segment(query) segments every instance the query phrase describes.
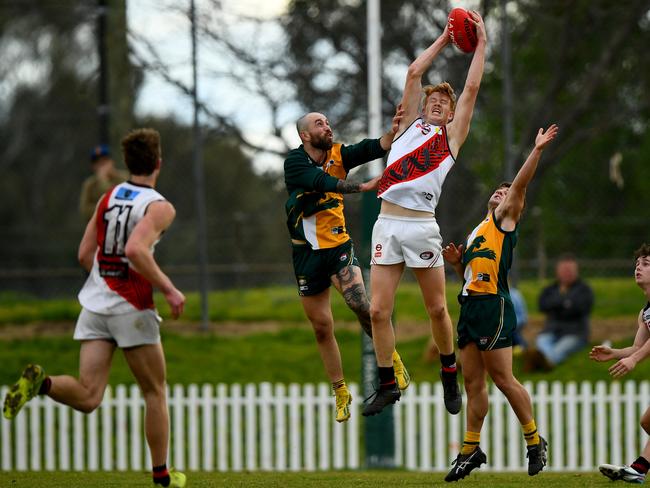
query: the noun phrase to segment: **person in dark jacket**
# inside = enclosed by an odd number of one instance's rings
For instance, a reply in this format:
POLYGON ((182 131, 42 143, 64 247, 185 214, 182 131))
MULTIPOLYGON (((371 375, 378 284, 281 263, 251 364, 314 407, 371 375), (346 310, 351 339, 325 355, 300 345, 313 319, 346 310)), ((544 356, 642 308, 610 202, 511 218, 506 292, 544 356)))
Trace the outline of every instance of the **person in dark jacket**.
POLYGON ((578 264, 574 256, 566 254, 560 257, 556 265, 556 282, 543 289, 539 298, 539 308, 546 316, 545 327, 536 339, 537 354, 542 356, 537 358, 538 365, 545 369, 549 369, 562 362, 575 352, 585 347, 588 343, 590 329, 589 316, 593 307, 594 299, 592 290, 588 284, 580 279, 578 264))

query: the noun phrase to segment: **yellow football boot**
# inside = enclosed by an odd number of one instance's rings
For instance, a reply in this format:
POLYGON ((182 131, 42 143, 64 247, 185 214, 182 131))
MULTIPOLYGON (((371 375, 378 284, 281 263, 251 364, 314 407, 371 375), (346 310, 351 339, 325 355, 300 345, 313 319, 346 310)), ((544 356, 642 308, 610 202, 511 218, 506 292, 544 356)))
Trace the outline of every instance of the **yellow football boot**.
POLYGON ((336 404, 336 421, 340 423, 347 421, 350 417, 350 411, 349 406, 352 400, 352 397, 347 387, 342 387, 335 390, 336 404))
POLYGON ((410 376, 398 352, 395 350, 393 353, 393 367, 396 381, 399 389, 403 390, 407 389, 410 384, 410 376))

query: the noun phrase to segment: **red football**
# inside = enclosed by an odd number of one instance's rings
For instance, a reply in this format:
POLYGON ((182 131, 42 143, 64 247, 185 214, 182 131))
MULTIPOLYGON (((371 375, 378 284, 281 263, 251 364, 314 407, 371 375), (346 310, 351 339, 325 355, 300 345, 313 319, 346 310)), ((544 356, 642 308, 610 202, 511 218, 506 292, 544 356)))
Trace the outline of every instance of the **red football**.
POLYGON ((476 27, 466 9, 460 8, 455 8, 449 13, 448 20, 448 30, 451 42, 459 49, 466 53, 470 53, 475 50, 477 43, 477 38, 476 27))

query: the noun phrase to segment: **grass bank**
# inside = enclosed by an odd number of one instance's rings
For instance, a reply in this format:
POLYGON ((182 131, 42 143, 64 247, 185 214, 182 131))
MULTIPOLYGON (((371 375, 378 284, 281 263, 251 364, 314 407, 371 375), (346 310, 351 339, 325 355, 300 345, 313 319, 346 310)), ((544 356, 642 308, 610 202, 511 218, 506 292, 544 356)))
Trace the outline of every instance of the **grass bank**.
MULTIPOLYGON (((265 288, 215 291, 209 294, 209 314, 212 321, 231 321, 252 322, 263 321, 304 322, 304 315, 295 288, 291 286, 277 286, 265 288)), ((5 292, 0 295, 0 324, 42 321, 75 321, 80 309, 76 298, 41 300, 28 296, 5 292)), ((593 318, 604 318, 624 316, 636 316, 645 301, 642 294, 631 278, 601 278, 590 280, 596 297, 593 318)), ((399 288, 396 303, 397 320, 427 321, 418 287, 413 283, 403 283, 399 288)), ((520 287, 532 316, 539 314, 537 307, 537 296, 545 284, 537 281, 521 281, 520 287)), ((337 320, 354 321, 355 317, 337 293, 332 292, 332 307, 337 320)), ((188 293, 184 319, 190 321, 199 321, 201 314, 198 293, 188 293)), ((457 295, 460 285, 456 280, 447 284, 447 301, 452 317, 457 317, 458 311, 457 295)), ((161 295, 156 294, 156 303, 162 316, 168 317, 168 308, 161 295)))
MULTIPOLYGON (((182 335, 163 331, 163 341, 168 364, 168 380, 169 384, 212 383, 256 383, 264 381, 287 383, 312 383, 327 381, 312 332, 304 327, 283 329, 279 332, 227 337, 206 334, 182 335)), ((78 366, 79 343, 66 336, 54 336, 4 341, 0 345, 3 349, 0 373, 0 385, 13 383, 26 363, 37 362, 45 368, 48 374, 76 374, 78 366)), ((521 370, 523 359, 515 358, 514 366, 517 377, 523 380, 542 380, 583 381, 610 380, 606 364, 589 361, 586 348, 549 373, 524 374, 521 370)), ((437 364, 426 363, 422 356, 428 338, 422 337, 398 343, 398 347, 414 381, 437 381, 437 364)), ((346 379, 359 382, 361 363, 361 341, 359 333, 343 330, 337 333, 346 379)), ((111 385, 134 382, 121 353, 117 350, 110 378, 111 385)), ((650 361, 640 363, 625 379, 644 380, 650 377, 650 361)), ((629 340, 619 345, 629 345, 629 340)))

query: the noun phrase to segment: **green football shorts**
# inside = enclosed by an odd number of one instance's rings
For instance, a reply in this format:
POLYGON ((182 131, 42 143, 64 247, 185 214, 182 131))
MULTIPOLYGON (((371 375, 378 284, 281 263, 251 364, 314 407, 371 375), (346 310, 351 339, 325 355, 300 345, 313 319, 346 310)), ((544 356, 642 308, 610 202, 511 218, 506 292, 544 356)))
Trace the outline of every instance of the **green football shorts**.
POLYGON ((470 342, 474 342, 481 351, 487 351, 512 346, 512 337, 516 327, 516 318, 513 305, 509 297, 497 295, 480 295, 478 296, 460 296, 459 301, 461 305, 460 315, 458 323, 458 345, 461 349, 470 342))
POLYGON ((314 250, 307 244, 293 244, 293 265, 298 287, 299 295, 304 296, 316 295, 329 287, 331 283, 331 276, 335 275, 342 269, 351 265, 360 266, 354 252, 352 239, 334 248, 314 250))

